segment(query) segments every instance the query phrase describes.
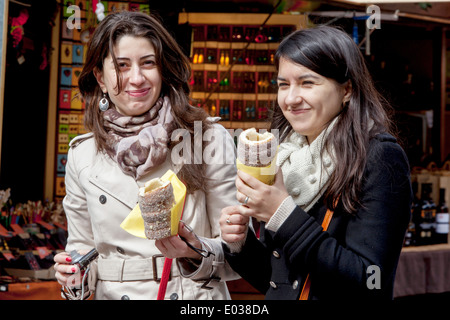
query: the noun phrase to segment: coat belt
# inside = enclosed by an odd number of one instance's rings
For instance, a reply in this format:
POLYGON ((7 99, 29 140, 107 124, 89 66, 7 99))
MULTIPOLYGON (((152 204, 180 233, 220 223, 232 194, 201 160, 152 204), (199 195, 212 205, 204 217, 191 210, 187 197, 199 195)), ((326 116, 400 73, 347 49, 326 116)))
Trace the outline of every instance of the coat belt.
MULTIPOLYGON (((144 259, 98 259, 98 279, 106 281, 116 281, 120 282, 127 281, 131 281, 150 280, 159 281, 161 277, 165 258, 161 255, 155 255, 150 258, 144 259)), ((179 272, 177 266, 172 266, 171 277, 179 276, 179 272)))

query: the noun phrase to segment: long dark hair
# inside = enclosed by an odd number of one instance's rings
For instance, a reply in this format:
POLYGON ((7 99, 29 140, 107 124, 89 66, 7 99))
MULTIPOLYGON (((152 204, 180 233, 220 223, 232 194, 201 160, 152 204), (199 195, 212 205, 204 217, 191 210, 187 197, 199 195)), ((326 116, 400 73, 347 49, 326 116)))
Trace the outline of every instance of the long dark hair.
MULTIPOLYGON (((121 92, 122 88, 121 73, 114 52, 114 46, 122 36, 127 35, 147 38, 154 47, 156 63, 162 77, 162 85, 161 94, 168 97, 172 106, 172 113, 178 128, 185 129, 194 136, 194 121, 202 121, 202 131, 207 130, 210 125, 206 121, 207 115, 203 109, 191 106, 188 101, 190 92, 189 83, 191 72, 189 61, 175 40, 156 18, 145 13, 124 11, 117 13, 109 14, 98 26, 94 32, 89 43, 84 67, 79 78, 79 84, 80 92, 86 104, 85 119, 85 125, 88 130, 93 132, 97 145, 98 151, 105 151, 108 147, 108 135, 103 125, 103 118, 98 104, 103 95, 94 75, 94 70, 103 70, 104 59, 111 53, 117 76, 117 93, 121 92)), ((200 189, 205 190, 204 168, 203 164, 196 164, 192 161, 183 166, 178 175, 187 185, 188 193, 200 189)), ((168 148, 173 148, 176 142, 171 142, 168 148)))
MULTIPOLYGON (((313 28, 295 31, 284 39, 279 46, 275 55, 275 63, 278 70, 281 57, 297 63, 323 76, 336 81, 341 85, 350 80, 352 87, 352 92, 350 100, 341 110, 338 121, 324 142, 324 150, 334 149, 335 160, 335 169, 325 194, 325 200, 328 208, 335 209, 335 201, 340 197, 345 211, 351 213, 355 211, 359 204, 358 200, 363 178, 369 140, 378 134, 384 132, 393 134, 394 127, 389 118, 391 109, 388 103, 376 90, 362 54, 351 38, 343 31, 334 27, 324 26, 319 26, 313 28)), ((274 111, 271 128, 280 130, 280 141, 283 141, 292 129, 292 127, 284 116, 280 107, 276 106, 274 111)))

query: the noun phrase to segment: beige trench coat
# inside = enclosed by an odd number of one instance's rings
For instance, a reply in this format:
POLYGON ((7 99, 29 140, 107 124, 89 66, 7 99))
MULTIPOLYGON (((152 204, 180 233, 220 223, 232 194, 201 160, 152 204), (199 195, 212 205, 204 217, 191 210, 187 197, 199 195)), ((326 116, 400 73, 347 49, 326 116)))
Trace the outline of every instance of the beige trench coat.
MULTIPOLYGON (((100 254, 98 260, 92 264, 91 277, 99 279, 90 283, 92 291, 95 283, 95 299, 156 299, 159 284, 153 277, 161 278, 164 259, 157 257, 160 253, 153 241, 136 237, 123 230, 120 225, 137 203, 139 189, 148 180, 161 176, 169 169, 177 172, 179 168, 173 164, 169 155, 165 163, 137 181, 130 176, 124 174, 115 162, 105 154, 97 153, 95 142, 92 135, 88 134, 72 139, 66 167, 66 195, 63 201, 64 208, 68 221, 68 243, 65 251, 96 248, 100 254)), ((215 150, 214 163, 207 166, 206 173, 209 187, 208 192, 197 191, 186 198, 183 220, 192 227, 197 235, 210 239, 202 239, 204 248, 216 253, 208 258, 203 258, 200 266, 195 271, 182 269, 178 260, 174 260, 172 266, 172 278, 168 283, 165 299, 230 299, 225 281, 239 278, 224 261, 220 238, 219 218, 223 207, 237 204, 235 184, 236 171, 235 162, 235 146, 231 136, 220 124, 214 124, 213 132, 215 139, 209 151, 215 150), (210 281, 207 286, 214 289, 199 288, 211 277, 220 279, 220 281, 210 281)))

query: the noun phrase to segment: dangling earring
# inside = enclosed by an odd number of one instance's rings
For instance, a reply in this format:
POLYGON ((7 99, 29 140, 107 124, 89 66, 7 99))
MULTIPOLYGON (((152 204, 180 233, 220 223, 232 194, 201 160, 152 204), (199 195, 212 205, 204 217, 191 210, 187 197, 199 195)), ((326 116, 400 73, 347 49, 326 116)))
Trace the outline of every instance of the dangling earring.
POLYGON ((104 111, 108 110, 109 106, 109 102, 107 98, 106 97, 106 93, 104 93, 102 98, 99 103, 99 109, 104 112, 104 111))

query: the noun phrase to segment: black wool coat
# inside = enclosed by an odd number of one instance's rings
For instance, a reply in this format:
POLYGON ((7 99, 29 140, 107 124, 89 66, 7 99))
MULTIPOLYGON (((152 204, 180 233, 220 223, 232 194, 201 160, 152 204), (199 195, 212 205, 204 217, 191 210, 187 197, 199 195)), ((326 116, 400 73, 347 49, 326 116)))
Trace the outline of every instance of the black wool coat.
POLYGON ((361 195, 361 206, 354 214, 345 213, 339 203, 327 231, 323 231, 321 224, 327 210, 322 199, 307 213, 297 206, 276 233, 272 232, 261 227, 261 236, 259 240, 250 230, 242 252, 231 254, 224 244, 225 258, 234 270, 269 299, 298 299, 308 272, 311 279, 311 288, 309 299, 330 300, 350 300, 392 299, 395 275, 404 237, 411 215, 412 192, 408 160, 403 150, 396 142, 395 138, 388 134, 379 134, 370 142, 361 195))

